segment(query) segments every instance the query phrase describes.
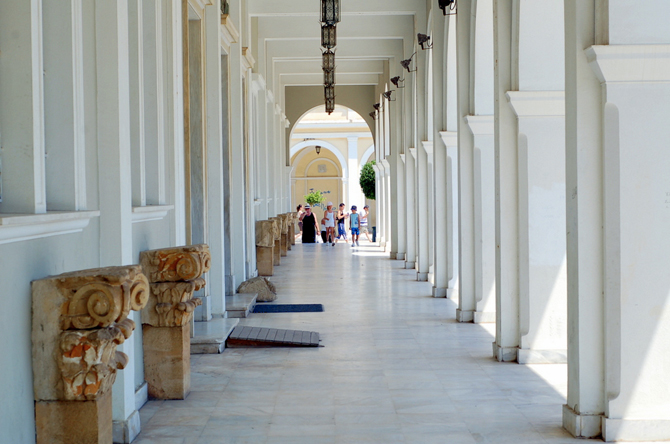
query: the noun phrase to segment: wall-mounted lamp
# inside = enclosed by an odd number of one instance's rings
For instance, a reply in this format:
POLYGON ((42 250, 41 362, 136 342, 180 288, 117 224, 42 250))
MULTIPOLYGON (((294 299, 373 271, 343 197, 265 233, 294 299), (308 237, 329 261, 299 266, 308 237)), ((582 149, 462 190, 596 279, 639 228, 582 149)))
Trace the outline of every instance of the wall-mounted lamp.
POLYGON ((442 9, 443 13, 443 15, 455 15, 457 12, 457 1, 455 0, 438 0, 438 4, 440 9, 442 9), (452 12, 446 12, 448 11, 454 11, 452 12))
POLYGON ((318 155, 320 155, 321 149, 322 147, 317 145, 315 148, 317 156, 318 155))
POLYGON ((321 0, 321 22, 330 25, 334 25, 340 21, 340 0, 321 0))
POLYGON ((404 79, 401 79, 400 76, 396 76, 390 79, 390 80, 394 86, 395 86, 398 88, 404 88, 404 79), (403 84, 402 86, 400 85, 403 84))
POLYGON ((229 13, 229 5, 228 0, 221 0, 221 13, 225 15, 228 15, 229 13))
POLYGON ((389 101, 394 101, 397 99, 392 99, 391 96, 393 92, 394 91, 391 90, 387 91, 382 94, 384 98, 388 100, 389 101))
POLYGON ((336 45, 336 25, 328 25, 324 24, 321 28, 321 46, 328 49, 333 49, 336 45))
POLYGON ((421 47, 422 50, 431 49, 433 46, 430 42, 431 37, 425 34, 418 33, 417 36, 418 42, 421 47))
POLYGON ((376 120, 377 118, 377 114, 374 110, 373 112, 370 112, 369 115, 373 120, 376 120))
POLYGON ((416 68, 413 70, 410 69, 410 65, 414 56, 417 53, 415 52, 409 59, 403 60, 400 63, 403 68, 405 68, 409 73, 414 72, 417 70, 416 68))
POLYGON ((373 105, 373 108, 376 110, 374 111, 379 111, 380 107, 381 107, 381 103, 377 103, 373 105))

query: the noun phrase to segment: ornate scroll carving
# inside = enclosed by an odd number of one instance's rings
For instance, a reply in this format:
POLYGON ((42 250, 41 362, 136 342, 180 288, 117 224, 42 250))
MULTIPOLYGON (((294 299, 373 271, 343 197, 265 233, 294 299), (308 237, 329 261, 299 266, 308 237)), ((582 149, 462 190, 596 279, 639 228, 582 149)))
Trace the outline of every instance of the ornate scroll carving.
POLYGON ((59 275, 33 282, 33 365, 35 400, 40 401, 89 401, 98 399, 110 389, 114 381, 117 369, 123 369, 128 361, 128 356, 116 351, 116 347, 130 337, 136 324, 127 317, 131 310, 140 310, 146 305, 149 295, 149 284, 139 265, 87 270, 59 275))
POLYGON ((150 282, 166 282, 187 281, 196 279, 200 277, 210 269, 211 257, 208 246, 203 244, 191 246, 145 251, 141 253, 140 261, 143 269, 150 282))

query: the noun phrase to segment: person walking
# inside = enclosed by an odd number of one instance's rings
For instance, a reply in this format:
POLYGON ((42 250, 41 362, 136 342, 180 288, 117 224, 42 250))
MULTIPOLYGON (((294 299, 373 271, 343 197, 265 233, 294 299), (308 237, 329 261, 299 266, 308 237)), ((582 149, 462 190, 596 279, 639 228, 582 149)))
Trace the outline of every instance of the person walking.
POLYGON ((348 214, 345 214, 345 203, 340 203, 336 218, 338 229, 338 233, 337 240, 341 237, 347 242, 347 237, 345 225, 345 222, 348 217, 348 214))
POLYGON ((357 206, 351 206, 351 213, 349 219, 352 238, 352 242, 351 247, 360 246, 358 241, 360 233, 359 230, 359 216, 360 216, 357 212, 357 206))
POLYGON ((302 228, 303 224, 302 219, 301 217, 304 212, 302 204, 299 204, 296 209, 298 216, 299 220, 298 224, 299 228, 299 232, 298 235, 294 234, 296 239, 302 236, 302 228))
POLYGON ((327 242, 327 238, 326 219, 324 218, 322 218, 321 223, 321 237, 323 242, 321 243, 326 244, 327 242))
POLYGON ((317 222, 316 217, 312 212, 309 204, 304 206, 305 212, 300 216, 300 220, 302 223, 302 243, 316 243, 316 235, 319 231, 319 227, 317 222))
POLYGON ((369 206, 365 205, 363 209, 363 211, 360 215, 360 233, 364 233, 367 238, 369 242, 372 242, 369 236, 368 227, 369 206))
POLYGON ((335 213, 333 210, 333 203, 328 201, 326 210, 324 213, 324 219, 327 219, 325 224, 327 233, 327 237, 334 247, 336 241, 335 236, 335 213))

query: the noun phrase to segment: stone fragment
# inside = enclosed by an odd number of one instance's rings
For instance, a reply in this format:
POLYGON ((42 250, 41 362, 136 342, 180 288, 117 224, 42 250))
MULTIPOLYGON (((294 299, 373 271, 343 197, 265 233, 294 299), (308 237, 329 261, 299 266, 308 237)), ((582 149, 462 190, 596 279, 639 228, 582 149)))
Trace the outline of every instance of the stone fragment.
POLYGON ((263 247, 274 247, 275 233, 274 234, 275 225, 274 221, 265 220, 261 220, 256 222, 256 246, 263 247))
POLYGON ((190 374, 190 324, 174 327, 156 327, 146 324, 142 326, 143 336, 145 378, 147 382, 150 397, 156 399, 185 399, 190 390, 191 379, 190 374))
POLYGON ((146 306, 142 311, 142 324, 151 325, 157 327, 171 327, 187 325, 190 321, 192 314, 196 307, 202 304, 201 298, 193 298, 194 292, 201 289, 205 286, 205 279, 199 278, 192 281, 151 283, 151 296, 146 306))
POLYGON ((237 288, 237 293, 254 293, 258 294, 257 301, 260 302, 271 302, 277 299, 276 288, 266 277, 255 277, 244 282, 237 288))

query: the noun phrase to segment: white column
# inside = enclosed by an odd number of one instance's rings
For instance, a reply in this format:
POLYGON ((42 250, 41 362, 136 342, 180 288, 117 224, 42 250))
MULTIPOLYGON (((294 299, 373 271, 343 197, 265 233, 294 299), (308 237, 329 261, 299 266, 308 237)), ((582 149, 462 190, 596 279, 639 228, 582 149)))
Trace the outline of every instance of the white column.
POLYGON ((460 2, 459 7, 459 12, 456 17, 457 35, 458 81, 458 157, 459 233, 458 237, 459 247, 459 287, 457 318, 458 322, 472 322, 476 305, 475 294, 475 252, 476 248, 475 237, 475 199, 474 176, 474 142, 472 134, 469 130, 466 118, 472 114, 473 108, 471 96, 471 91, 474 87, 471 74, 471 48, 474 44, 471 34, 472 14, 470 2, 460 2))
MULTIPOLYGON (((458 293, 459 289, 458 272, 459 257, 458 232, 458 137, 457 131, 445 131, 440 133, 442 142, 446 146, 447 164, 446 176, 447 192, 446 207, 447 205, 447 262, 448 284, 448 297, 452 297, 454 292, 458 293)), ((451 23, 455 24, 455 20, 451 23)))
MULTIPOLYGON (((244 121, 245 117, 242 111, 245 107, 243 103, 244 98, 243 85, 243 69, 241 47, 240 43, 231 44, 231 53, 229 59, 230 66, 229 70, 230 76, 230 151, 230 182, 231 186, 230 201, 231 208, 229 221, 231 233, 231 268, 232 275, 226 285, 228 293, 234 293, 239 285, 246 279, 246 262, 248 258, 248 252, 246 246, 247 238, 251 235, 247 230, 245 214, 248 210, 248 200, 252 206, 254 195, 245 196, 246 185, 245 176, 248 167, 244 152, 244 121)), ((237 5, 231 4, 231 8, 237 5)))
POLYGON ((365 200, 359 184, 360 174, 360 167, 358 157, 358 136, 347 136, 348 147, 347 152, 348 181, 349 187, 346 201, 348 209, 353 205, 357 205, 360 211, 365 204, 365 200))
POLYGON ((416 249, 417 230, 416 225, 417 208, 416 205, 416 176, 415 172, 416 166, 416 148, 408 147, 405 157, 405 182, 406 218, 406 230, 407 234, 406 238, 407 246, 405 264, 405 269, 415 269, 417 260, 416 249))
MULTIPOLYGON (((95 5, 97 96, 98 175, 107 179, 99 182, 100 228, 100 266, 115 266, 135 263, 137 258, 133 257, 132 232, 132 202, 130 180, 130 107, 128 43, 128 2, 113 0, 98 0, 95 5)), ((141 364, 132 359, 125 369, 118 373, 113 388, 113 398, 114 442, 130 443, 140 432, 139 414, 135 408, 135 390, 134 367, 141 364)), ((127 341, 118 348, 129 356, 134 356, 134 341, 127 341)), ((134 316, 135 323, 139 324, 139 316, 134 316)))
POLYGON ((429 263, 429 215, 428 206, 432 203, 429 201, 428 182, 428 159, 424 143, 416 149, 417 160, 416 177, 417 226, 417 281, 428 281, 429 263))
POLYGON ((391 223, 391 213, 393 209, 391 195, 391 167, 387 159, 385 159, 381 162, 384 164, 384 173, 385 177, 384 184, 384 203, 385 201, 384 210, 384 226, 386 245, 384 250, 390 252, 393 247, 392 238, 392 233, 394 228, 391 223))
POLYGON ((205 32, 205 40, 204 51, 207 62, 205 66, 206 117, 205 125, 206 131, 207 162, 206 166, 207 186, 206 192, 208 209, 207 214, 208 243, 211 255, 211 269, 209 273, 207 285, 210 289, 209 296, 203 300, 203 304, 196 313, 196 319, 204 321, 210 320, 213 313, 221 315, 225 314, 225 252, 224 211, 223 134, 222 89, 221 47, 219 37, 221 22, 220 4, 206 6, 204 22, 205 32))
POLYGON ((46 145, 46 186, 49 191, 49 210, 86 210, 86 167, 85 144, 83 46, 83 9, 82 0, 73 0, 59 3, 51 2, 44 2, 44 102, 46 145))
POLYGON ((436 43, 435 48, 430 50, 429 55, 432 59, 433 123, 433 199, 431 203, 433 210, 433 284, 432 293, 434 297, 446 297, 449 284, 449 230, 450 226, 448 218, 449 214, 448 204, 451 200, 448 194, 447 150, 439 133, 446 130, 446 118, 444 111, 445 94, 443 90, 445 73, 444 68, 445 17, 434 10, 432 16, 432 41, 436 43))
POLYGON ((572 435, 589 438, 600 436, 602 416, 605 410, 605 363, 604 358, 605 328, 603 291, 603 177, 601 84, 589 66, 584 50, 595 43, 596 0, 565 0, 566 92, 566 184, 568 291, 568 389, 567 402, 563 410, 563 425, 572 435))
POLYGON ((0 41, 2 45, 3 75, 0 81, 0 125, 2 132, 2 201, 0 205, 0 211, 8 213, 46 213, 44 117, 44 109, 42 13, 42 1, 38 0, 0 2, 0 41))
POLYGON ((465 319, 479 323, 496 322, 496 291, 495 276, 496 272, 495 215, 495 189, 494 116, 489 116, 467 116, 466 121, 473 138, 473 149, 474 215, 474 226, 472 227, 474 235, 474 306, 471 312, 461 314, 459 319, 465 319))
POLYGON ((518 211, 518 187, 517 124, 516 117, 506 98, 506 93, 517 88, 512 67, 513 25, 513 5, 509 2, 501 0, 494 0, 495 74, 494 100, 495 116, 494 121, 495 133, 496 185, 496 285, 496 339, 493 345, 494 357, 500 361, 516 361, 519 342, 519 261, 518 244, 519 234, 518 211))

